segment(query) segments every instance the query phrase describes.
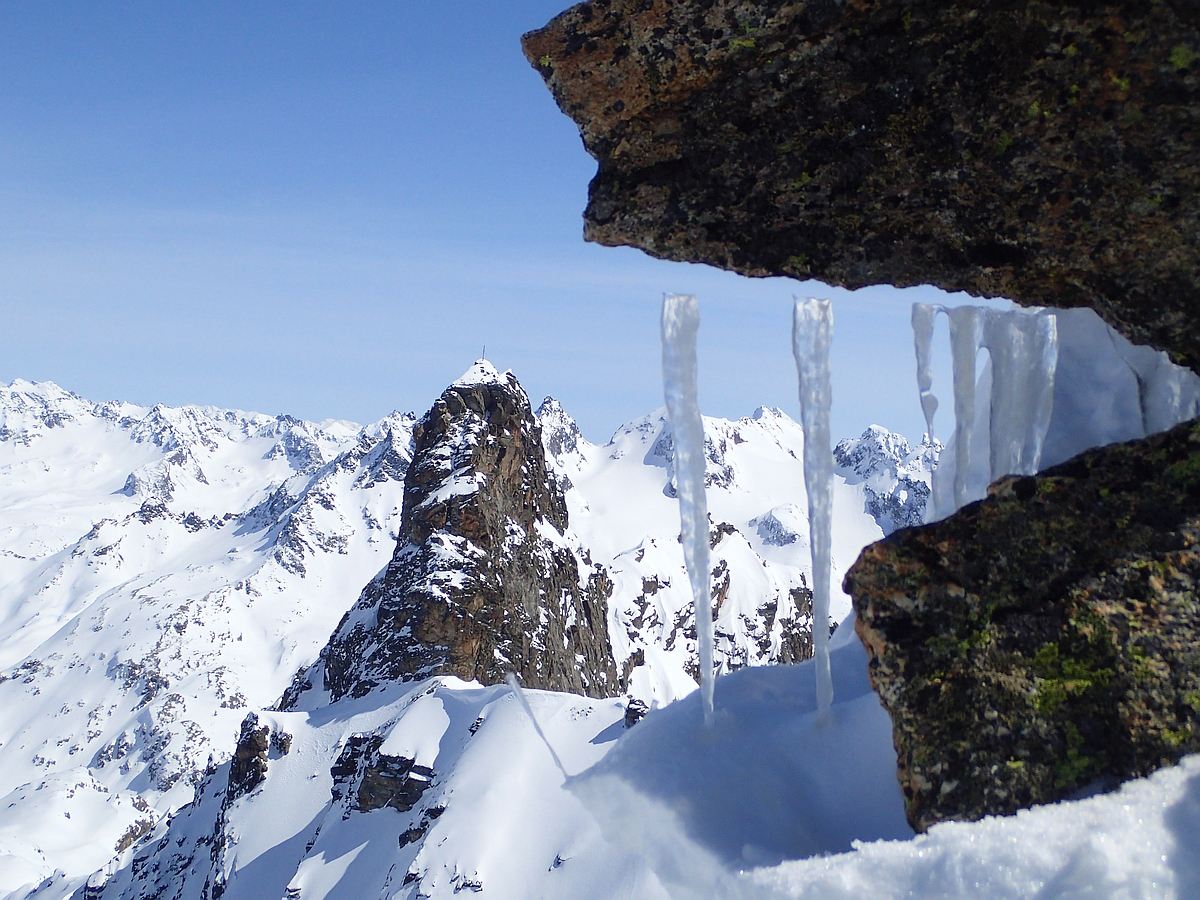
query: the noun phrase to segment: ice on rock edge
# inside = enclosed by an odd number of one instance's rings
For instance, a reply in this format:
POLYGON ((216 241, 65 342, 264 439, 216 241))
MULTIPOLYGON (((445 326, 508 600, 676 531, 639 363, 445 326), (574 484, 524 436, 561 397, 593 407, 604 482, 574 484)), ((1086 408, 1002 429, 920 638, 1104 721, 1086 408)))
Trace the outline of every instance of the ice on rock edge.
POLYGON ((988 484, 1008 474, 1030 475, 1094 447, 1148 436, 1200 415, 1200 379, 1188 369, 1172 364, 1165 353, 1129 343, 1089 309, 1002 310, 969 306, 952 308, 914 303, 912 315, 919 395, 930 436, 938 402, 932 391, 931 355, 935 317, 941 312, 949 318, 956 426, 932 478, 933 496, 925 520, 935 521, 986 495, 988 484), (977 353, 985 347, 989 355, 980 375, 975 377, 977 353))
POLYGON ((912 317, 921 403, 931 438, 937 401, 932 393, 930 363, 934 318, 939 311, 949 318, 956 425, 953 443, 953 494, 948 498, 943 487, 948 472, 934 478, 935 515, 943 517, 978 497, 978 486, 971 483, 973 453, 979 465, 980 448, 974 446, 977 404, 976 359, 981 348, 989 351, 986 373, 979 385, 988 395, 988 458, 984 486, 1004 474, 1034 474, 1038 469, 1053 406, 1055 375, 1058 356, 1057 316, 1045 310, 1003 310, 970 306, 949 308, 937 305, 914 304, 912 317))
POLYGON ((706 724, 711 724, 713 717, 713 630, 710 585, 710 550, 705 481, 706 456, 704 428, 698 405, 696 339, 699 323, 698 305, 694 295, 665 294, 662 307, 661 330, 664 394, 673 437, 674 459, 681 523, 681 535, 686 567, 693 594, 701 684, 702 709, 706 724))
POLYGON ((832 492, 834 463, 830 438, 831 385, 829 349, 832 338, 833 318, 830 301, 812 298, 795 302, 793 320, 793 351, 797 369, 804 441, 804 478, 808 501, 813 582, 813 642, 818 707, 822 715, 828 711, 833 698, 828 646, 832 528, 832 492))

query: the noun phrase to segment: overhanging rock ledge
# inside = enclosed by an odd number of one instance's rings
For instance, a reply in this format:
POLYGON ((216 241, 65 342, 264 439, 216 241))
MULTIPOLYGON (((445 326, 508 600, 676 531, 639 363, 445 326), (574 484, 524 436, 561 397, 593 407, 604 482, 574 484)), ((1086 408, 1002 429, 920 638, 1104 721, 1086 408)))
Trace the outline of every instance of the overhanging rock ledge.
POLYGON ((605 245, 632 245, 661 258, 709 263, 750 275, 790 275, 845 286, 930 284, 983 296, 1005 296, 1025 305, 1090 306, 1132 341, 1168 350, 1175 361, 1200 371, 1200 226, 1198 144, 1200 140, 1200 5, 1193 0, 1154 3, 880 2, 697 0, 594 0, 571 8, 523 39, 524 50, 599 163, 585 216, 585 237, 605 245))

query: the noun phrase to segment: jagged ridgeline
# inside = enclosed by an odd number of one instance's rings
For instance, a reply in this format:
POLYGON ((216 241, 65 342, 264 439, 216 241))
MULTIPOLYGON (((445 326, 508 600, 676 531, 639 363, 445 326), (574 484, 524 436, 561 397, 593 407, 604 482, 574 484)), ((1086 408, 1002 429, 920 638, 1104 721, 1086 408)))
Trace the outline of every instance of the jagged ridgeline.
POLYGON ((607 633, 608 600, 613 587, 604 569, 582 561, 565 538, 569 515, 561 489, 547 468, 541 432, 526 394, 512 373, 502 374, 482 360, 443 393, 413 430, 414 456, 406 476, 401 532, 393 558, 344 617, 310 676, 298 680, 284 700, 285 709, 319 677, 332 699, 363 696, 382 683, 446 674, 490 684, 502 682, 508 670, 518 673, 528 686, 604 697, 622 691, 607 633))
MULTIPOLYGON (((682 562, 671 430, 661 409, 628 422, 606 444, 590 444, 560 404, 549 398, 534 412, 512 376, 481 367, 451 387, 423 420, 399 412, 366 427, 209 408, 93 403, 49 383, 0 385, 0 616, 8 630, 0 646, 0 876, 0 896, 28 882, 49 898, 64 896, 95 874, 88 897, 215 897, 283 896, 294 874, 301 885, 374 812, 369 828, 387 836, 370 844, 427 894, 477 867, 473 847, 491 846, 496 832, 540 816, 559 788, 539 774, 493 816, 468 797, 480 771, 492 775, 535 739, 504 685, 480 686, 514 668, 528 684, 568 689, 535 693, 534 708, 572 772, 588 767, 623 729, 625 700, 581 697, 582 692, 622 694, 655 708, 693 692, 697 667, 694 603, 682 562), (316 843, 295 869, 291 849, 270 891, 254 880, 264 835, 283 822, 316 843), (272 711, 283 694, 294 711, 272 711), (454 673, 425 681, 423 671, 454 673)), ((712 595, 717 672, 803 660, 812 650, 800 426, 778 410, 761 409, 742 420, 705 420, 705 478, 711 517, 712 595)), ((928 497, 928 469, 899 436, 877 429, 847 444, 833 489, 843 528, 834 535, 835 585, 859 551, 928 497)), ((533 885, 574 843, 572 826, 545 830, 544 852, 514 854, 533 885)), ((386 880, 390 864, 364 854, 354 866, 386 880)), ((834 593, 835 619, 850 611, 849 597, 834 593)))

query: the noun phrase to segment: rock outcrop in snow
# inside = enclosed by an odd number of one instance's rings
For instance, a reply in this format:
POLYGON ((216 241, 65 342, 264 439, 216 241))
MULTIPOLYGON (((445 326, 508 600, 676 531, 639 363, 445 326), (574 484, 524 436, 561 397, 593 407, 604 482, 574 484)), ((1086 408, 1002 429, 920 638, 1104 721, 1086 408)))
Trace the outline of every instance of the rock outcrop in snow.
POLYGON ((413 430, 414 456, 407 473, 400 537, 393 559, 349 611, 323 654, 318 676, 331 699, 362 696, 381 684, 447 673, 486 684, 501 683, 512 670, 529 686, 606 697, 621 692, 608 639, 608 599, 612 585, 603 569, 586 564, 574 551, 567 537, 568 514, 559 484, 547 468, 540 430, 525 392, 511 373, 501 374, 482 360, 446 390, 413 430))
POLYGON ((873 424, 857 439, 842 439, 833 450, 837 471, 851 483, 862 482, 866 498, 865 510, 872 516, 886 535, 898 529, 923 524, 930 499, 932 474, 937 465, 942 448, 941 442, 927 437, 913 450, 905 437, 873 424))

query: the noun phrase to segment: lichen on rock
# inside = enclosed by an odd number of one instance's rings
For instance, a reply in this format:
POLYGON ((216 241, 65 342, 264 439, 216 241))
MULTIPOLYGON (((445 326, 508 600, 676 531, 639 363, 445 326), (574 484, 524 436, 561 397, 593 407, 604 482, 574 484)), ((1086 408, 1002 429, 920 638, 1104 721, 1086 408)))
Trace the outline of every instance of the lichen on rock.
POLYGON ((1092 451, 1033 477, 1009 477, 993 485, 988 496, 941 523, 898 532, 866 549, 845 580, 855 602, 856 628, 869 653, 871 681, 892 718, 899 770, 910 822, 919 831, 945 819, 975 819, 1111 787, 1200 751, 1200 552, 1200 424, 1186 423, 1163 435, 1092 451))

